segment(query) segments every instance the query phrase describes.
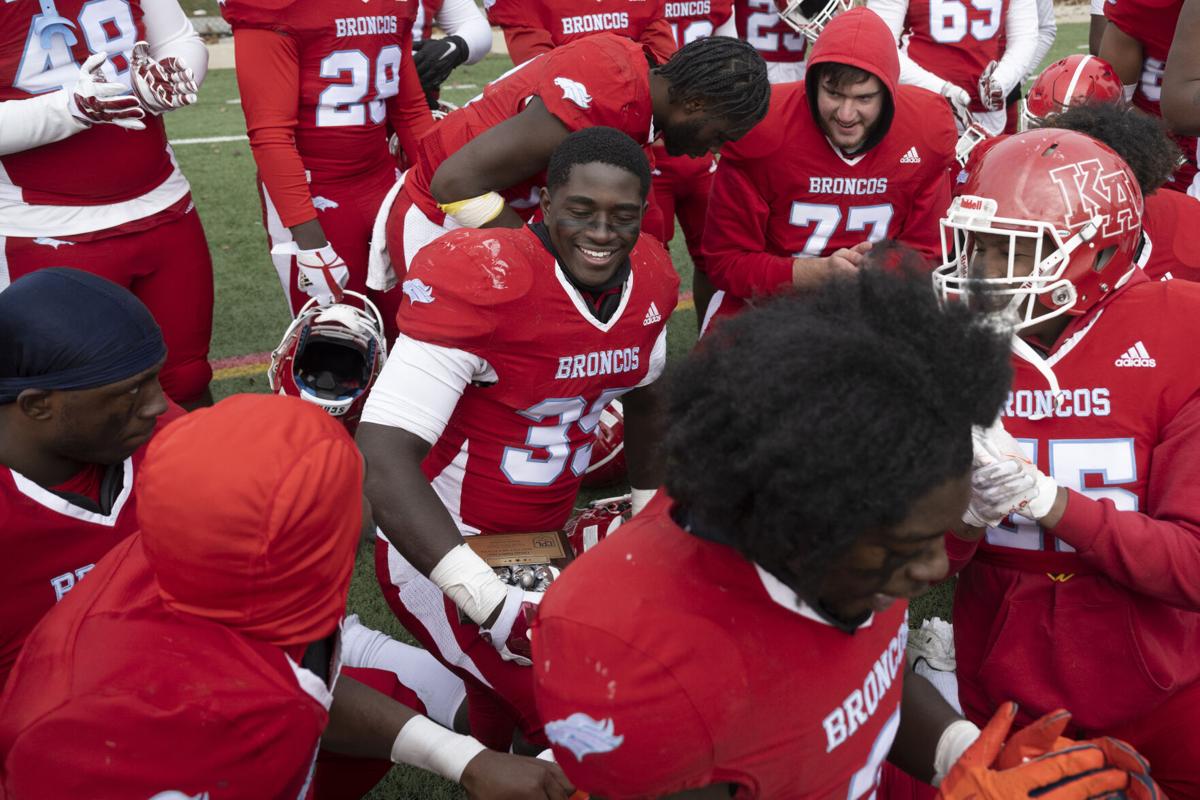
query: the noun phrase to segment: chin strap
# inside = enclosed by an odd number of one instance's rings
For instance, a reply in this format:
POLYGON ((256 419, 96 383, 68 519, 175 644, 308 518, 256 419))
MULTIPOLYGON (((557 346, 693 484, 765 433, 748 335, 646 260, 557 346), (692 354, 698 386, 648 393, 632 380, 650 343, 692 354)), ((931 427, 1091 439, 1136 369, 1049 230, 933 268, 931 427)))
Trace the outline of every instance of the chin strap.
MULTIPOLYGON (((1063 406, 1068 398, 1061 388, 1054 372, 1044 358, 1030 345, 1018 335, 1013 335, 1011 343, 1011 349, 1014 354, 1031 365, 1046 381, 1051 389, 1054 407, 1056 412, 1063 406)), ((1048 418, 1049 415, 1039 413, 1036 408, 1028 418, 1035 421, 1048 418)))

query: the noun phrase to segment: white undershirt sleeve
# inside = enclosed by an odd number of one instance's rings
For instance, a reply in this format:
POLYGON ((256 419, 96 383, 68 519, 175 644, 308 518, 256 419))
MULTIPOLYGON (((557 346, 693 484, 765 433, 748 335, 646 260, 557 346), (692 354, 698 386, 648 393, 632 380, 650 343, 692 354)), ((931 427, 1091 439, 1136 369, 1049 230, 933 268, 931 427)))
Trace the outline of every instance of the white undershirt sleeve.
POLYGON ((1008 96, 1024 77, 1036 64, 1031 63, 1038 44, 1038 0, 1011 0, 1005 19, 1005 51, 992 75, 1003 89, 1004 97, 1008 96))
POLYGON ((480 61, 490 52, 493 40, 491 28, 486 18, 472 0, 446 0, 434 19, 436 25, 448 35, 458 35, 466 42, 469 54, 466 64, 474 64, 480 61))
POLYGON ((732 13, 729 17, 714 30, 712 36, 724 36, 733 38, 737 38, 736 22, 732 13))
POLYGON ((73 87, 23 99, 0 102, 0 156, 28 150, 62 140, 89 127, 86 123, 74 116, 69 109, 70 93, 73 87))
POLYGON ((361 421, 401 428, 433 444, 439 439, 467 385, 473 381, 492 382, 497 380, 496 373, 485 359, 461 350, 430 344, 399 334, 386 362, 367 399, 361 421))
POLYGON ((1091 0, 1090 5, 1090 14, 1093 16, 1105 16, 1104 12, 1106 0, 1091 0))
POLYGON ((142 0, 141 4, 144 14, 143 20, 146 31, 146 40, 150 47, 151 56, 156 60, 171 57, 177 58, 193 72, 197 86, 202 84, 206 76, 208 63, 208 50, 176 0, 142 0))
POLYGON ((667 328, 665 324, 653 347, 646 375, 636 388, 647 386, 656 381, 664 372, 667 356, 667 328))
POLYGON ((1037 43, 1032 59, 1023 79, 1028 79, 1038 70, 1043 60, 1055 42, 1057 29, 1053 0, 1037 0, 1038 22, 1037 43))
POLYGON ((907 55, 906 48, 900 45, 908 8, 908 0, 868 0, 867 7, 873 11, 884 20, 898 44, 900 65, 900 83, 914 85, 940 94, 942 86, 946 83, 944 79, 918 65, 907 55))

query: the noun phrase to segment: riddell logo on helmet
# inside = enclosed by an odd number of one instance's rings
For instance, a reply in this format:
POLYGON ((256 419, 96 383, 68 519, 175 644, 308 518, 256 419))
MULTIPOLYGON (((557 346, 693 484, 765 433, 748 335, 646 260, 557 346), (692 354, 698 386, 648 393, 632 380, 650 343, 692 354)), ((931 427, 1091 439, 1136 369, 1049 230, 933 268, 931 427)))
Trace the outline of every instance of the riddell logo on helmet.
POLYGON ((1080 228, 1099 215, 1102 220, 1101 236, 1114 237, 1123 232, 1137 230, 1141 223, 1141 208, 1135 204, 1136 191, 1132 185, 1128 174, 1122 170, 1105 173, 1099 159, 1088 159, 1051 170, 1049 174, 1059 187, 1068 209, 1065 225, 1069 229, 1080 228))

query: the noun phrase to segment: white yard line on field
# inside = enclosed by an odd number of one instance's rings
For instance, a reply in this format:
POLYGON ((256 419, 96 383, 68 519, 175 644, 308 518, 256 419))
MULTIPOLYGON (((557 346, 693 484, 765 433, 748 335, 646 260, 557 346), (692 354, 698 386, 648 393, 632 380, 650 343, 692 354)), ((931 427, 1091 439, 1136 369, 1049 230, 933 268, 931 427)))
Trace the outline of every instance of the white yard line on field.
POLYGON ((228 142, 241 141, 248 141, 247 135, 233 135, 231 136, 223 136, 175 139, 170 140, 170 145, 181 145, 204 144, 228 142))

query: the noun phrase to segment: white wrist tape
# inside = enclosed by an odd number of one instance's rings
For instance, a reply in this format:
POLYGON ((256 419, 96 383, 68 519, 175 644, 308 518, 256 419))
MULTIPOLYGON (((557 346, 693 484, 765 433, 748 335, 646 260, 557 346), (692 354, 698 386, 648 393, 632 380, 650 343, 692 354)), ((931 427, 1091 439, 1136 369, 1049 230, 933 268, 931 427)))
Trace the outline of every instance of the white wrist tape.
POLYGON ((632 515, 636 515, 642 511, 654 496, 657 493, 657 489, 645 489, 631 488, 631 509, 632 515))
POLYGON ((1133 84, 1123 84, 1123 93, 1125 102, 1128 103, 1132 101, 1133 97, 1139 84, 1135 83, 1133 84))
POLYGON ((439 208, 447 215, 454 219, 461 226, 471 228, 479 228, 496 218, 504 210, 504 198, 496 192, 492 191, 475 197, 443 204, 439 204, 439 208))
POLYGON ((963 719, 954 722, 945 729, 940 737, 936 748, 934 765, 935 775, 932 782, 934 786, 939 786, 950 770, 966 750, 974 743, 981 733, 979 727, 967 720, 963 719))
POLYGON ((411 765, 431 771, 453 782, 459 782, 467 765, 474 757, 487 748, 473 737, 460 735, 438 725, 424 716, 414 716, 400 730, 391 748, 391 759, 394 763, 411 765))
POLYGON ((493 610, 505 601, 509 588, 486 562, 465 543, 450 550, 431 571, 429 577, 476 625, 482 625, 493 610))

